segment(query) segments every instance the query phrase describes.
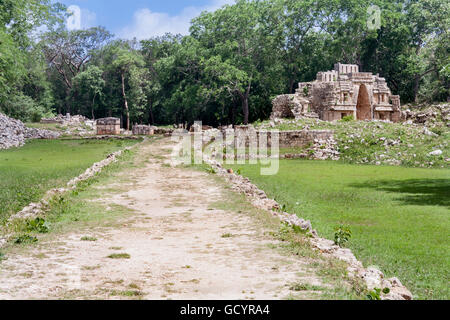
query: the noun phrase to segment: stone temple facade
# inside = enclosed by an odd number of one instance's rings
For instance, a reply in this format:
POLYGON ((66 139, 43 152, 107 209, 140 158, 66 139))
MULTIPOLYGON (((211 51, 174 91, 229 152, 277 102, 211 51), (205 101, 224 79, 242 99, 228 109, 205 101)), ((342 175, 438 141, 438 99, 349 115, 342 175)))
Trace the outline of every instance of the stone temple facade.
POLYGON ((300 83, 295 94, 278 96, 273 101, 273 112, 271 118, 301 118, 305 117, 316 118, 327 121, 339 120, 350 115, 357 120, 387 120, 395 122, 400 121, 401 114, 400 109, 400 97, 391 93, 384 78, 367 72, 359 72, 359 67, 355 65, 337 63, 332 71, 318 72, 316 81, 300 83))

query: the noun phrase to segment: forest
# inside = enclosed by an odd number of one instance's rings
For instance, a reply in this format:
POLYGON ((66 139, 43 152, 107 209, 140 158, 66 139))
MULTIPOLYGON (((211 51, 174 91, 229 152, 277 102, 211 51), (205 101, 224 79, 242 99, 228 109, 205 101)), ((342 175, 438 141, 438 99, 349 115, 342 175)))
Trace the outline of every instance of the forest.
POLYGON ((23 121, 32 122, 57 114, 81 114, 93 119, 112 116, 121 118, 125 129, 135 124, 167 125, 176 123, 189 125, 198 119, 211 126, 245 123, 267 119, 270 115, 273 96, 294 91, 298 82, 314 80, 317 72, 331 69, 335 62, 358 64, 361 70, 380 74, 385 77, 394 94, 399 94, 403 103, 427 103, 448 101, 450 73, 450 3, 444 0, 238 0, 213 12, 205 12, 191 21, 190 32, 187 36, 169 34, 140 41, 118 38, 101 26, 79 30, 68 30, 65 24, 68 14, 64 5, 47 0, 0 0, 0 112, 23 121), (368 28, 371 4, 381 8, 380 28, 368 28))

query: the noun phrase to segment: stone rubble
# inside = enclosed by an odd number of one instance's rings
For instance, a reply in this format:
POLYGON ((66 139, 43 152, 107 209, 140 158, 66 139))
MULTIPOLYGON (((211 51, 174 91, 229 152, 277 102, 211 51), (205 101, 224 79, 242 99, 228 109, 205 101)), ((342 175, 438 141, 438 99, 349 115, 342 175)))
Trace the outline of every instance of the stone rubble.
POLYGON ((57 132, 42 129, 32 128, 28 128, 19 120, 13 119, 5 115, 0 113, 0 149, 7 149, 13 147, 19 147, 24 145, 27 139, 53 139, 57 138, 61 135, 57 132))
POLYGON ((440 122, 444 122, 448 126, 450 126, 450 103, 443 103, 445 104, 427 105, 420 106, 405 105, 406 110, 402 111, 402 117, 408 122, 418 124, 422 124, 428 127, 433 127, 436 123, 440 122))
POLYGON ((397 278, 386 279, 383 273, 375 267, 364 268, 362 263, 358 261, 350 249, 340 247, 336 245, 330 240, 318 237, 317 232, 312 227, 311 222, 300 218, 294 214, 290 214, 281 210, 281 206, 274 200, 268 198, 265 192, 256 186, 247 178, 234 173, 232 169, 228 170, 224 169, 220 163, 215 160, 206 158, 205 162, 209 164, 215 171, 219 175, 226 178, 233 190, 245 194, 254 206, 260 209, 268 211, 273 215, 278 217, 282 221, 288 224, 297 226, 311 234, 310 242, 314 248, 320 251, 323 255, 342 260, 348 263, 348 269, 349 275, 363 280, 369 290, 389 288, 389 293, 380 295, 382 300, 412 300, 412 293, 405 287, 401 283, 397 278))
POLYGON ((69 115, 71 114, 62 115, 60 114, 55 117, 51 118, 41 119, 40 123, 47 124, 59 124, 62 128, 66 135, 78 136, 82 137, 95 134, 96 130, 96 121, 89 119, 84 116, 80 115, 69 115))
POLYGON ((443 154, 443 151, 438 149, 438 150, 433 151, 429 153, 429 155, 434 156, 439 156, 443 154))
POLYGON ((335 140, 333 136, 325 140, 323 139, 315 139, 314 144, 308 151, 310 158, 317 160, 334 160, 336 161, 340 159, 340 154, 338 144, 335 140))
POLYGON ((26 131, 24 135, 25 139, 54 139, 59 138, 61 134, 57 132, 49 130, 44 129, 30 128, 26 128, 26 131))
POLYGON ((69 125, 74 125, 72 126, 81 125, 85 123, 92 124, 94 122, 90 120, 84 116, 80 115, 71 115, 69 114, 63 115, 60 114, 55 117, 51 118, 42 118, 40 122, 45 124, 46 123, 55 123, 68 126, 69 125))

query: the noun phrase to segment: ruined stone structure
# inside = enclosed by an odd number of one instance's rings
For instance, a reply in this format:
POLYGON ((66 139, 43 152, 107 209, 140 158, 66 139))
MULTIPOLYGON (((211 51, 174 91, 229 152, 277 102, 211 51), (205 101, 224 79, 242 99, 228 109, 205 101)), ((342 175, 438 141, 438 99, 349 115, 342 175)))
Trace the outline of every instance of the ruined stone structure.
MULTIPOLYGON (((288 131, 276 131, 279 148, 288 148, 303 147, 314 144, 318 140, 325 140, 332 139, 334 135, 334 131, 330 130, 292 130, 288 131)), ((224 129, 221 131, 224 141, 227 141, 227 137, 230 133, 234 135, 233 146, 244 146, 249 147, 251 140, 257 145, 259 145, 261 135, 266 142, 268 147, 272 147, 272 142, 274 131, 260 131, 251 126, 235 126, 235 129, 224 129)))
POLYGON ((156 127, 145 125, 135 125, 137 124, 133 125, 132 131, 133 135, 154 135, 154 132, 156 127))
POLYGON ((295 94, 278 96, 273 101, 273 112, 271 118, 302 118, 307 117, 328 121, 338 120, 350 115, 357 120, 370 120, 375 119, 399 122, 401 117, 400 104, 400 97, 392 94, 386 83, 385 78, 365 72, 359 72, 359 67, 355 65, 337 63, 332 71, 318 72, 316 81, 300 83, 295 94))
POLYGON ((109 117, 111 118, 106 118, 98 119, 97 122, 97 135, 119 135, 120 133, 120 120, 119 118, 115 118, 109 117))

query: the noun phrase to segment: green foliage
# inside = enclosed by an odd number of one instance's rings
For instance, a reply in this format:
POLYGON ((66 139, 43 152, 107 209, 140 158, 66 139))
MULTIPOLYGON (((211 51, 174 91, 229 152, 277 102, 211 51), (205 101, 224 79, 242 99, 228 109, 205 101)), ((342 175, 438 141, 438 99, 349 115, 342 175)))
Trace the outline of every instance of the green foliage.
POLYGON ((38 239, 34 236, 32 236, 28 234, 25 234, 18 236, 14 241, 15 244, 30 244, 38 242, 38 239))
POLYGON ((38 217, 37 218, 30 220, 29 219, 26 223, 26 231, 29 232, 48 233, 49 231, 50 223, 49 223, 42 218, 38 217))
POLYGON ((91 104, 91 114, 92 118, 95 118, 95 97, 101 98, 103 94, 103 89, 105 85, 105 82, 102 77, 103 73, 101 69, 94 65, 90 66, 84 71, 76 75, 73 80, 74 86, 79 94, 86 94, 89 100, 89 104, 91 104))
POLYGON ((349 116, 345 116, 339 121, 344 122, 349 122, 354 120, 354 117, 350 115, 349 116))
POLYGON ((369 292, 367 295, 367 299, 370 300, 381 300, 381 289, 377 288, 373 288, 375 289, 370 291, 369 292))
MULTIPOLYGON (((36 78, 45 81, 45 77, 44 68, 39 67, 43 65, 41 60, 35 59, 34 44, 30 35, 38 28, 45 24, 48 27, 62 22, 62 13, 65 8, 58 4, 53 5, 47 0, 5 0, 0 2, 0 112, 10 112, 12 107, 22 107, 17 102, 25 102, 27 106, 23 106, 21 111, 10 113, 10 115, 19 113, 20 117, 24 111, 28 111, 33 104, 41 104, 43 99, 48 97, 47 93, 43 94, 40 91, 41 87, 36 78), (31 83, 35 83, 34 94, 38 93, 41 97, 32 97, 34 103, 22 97, 32 95, 29 85, 31 83), (15 100, 16 105, 10 104, 11 100, 15 100), (6 107, 4 103, 10 103, 6 107), (32 67, 29 66, 32 60, 32 67), (18 100, 15 96, 19 96, 18 100)), ((27 113, 27 116, 20 119, 31 119, 27 113)), ((47 106, 40 105, 45 108, 47 106)))
POLYGON ((303 89, 303 94, 306 96, 310 95, 309 94, 309 90, 307 86, 306 85, 303 89))
POLYGON ((97 238, 89 236, 84 236, 79 240, 83 241, 87 241, 94 242, 98 240, 97 238))
POLYGON ((132 257, 127 253, 120 253, 116 254, 112 254, 108 256, 108 258, 113 259, 129 259, 132 257))
POLYGON ((36 101, 20 92, 10 95, 8 101, 4 102, 2 107, 0 108, 0 112, 3 112, 11 117, 21 120, 25 122, 39 122, 42 117, 45 117, 53 115, 51 113, 45 110, 45 108, 37 104, 36 101))
POLYGON ((205 170, 210 174, 215 174, 217 173, 215 169, 213 167, 209 167, 209 165, 205 170))
MULTIPOLYGON (((336 62, 360 64, 362 70, 378 73, 385 77, 394 94, 400 94, 403 102, 418 101, 446 101, 449 95, 449 6, 444 0, 402 1, 396 2, 381 0, 375 2, 382 10, 381 27, 375 30, 367 30, 368 8, 374 2, 367 0, 332 1, 298 0, 270 0, 260 1, 242 0, 212 12, 204 12, 192 20, 189 36, 167 35, 140 41, 112 40, 112 35, 102 27, 68 31, 61 23, 65 13, 64 7, 46 0, 6 0, 0 5, 0 109, 21 119, 36 121, 47 113, 77 113, 94 118, 109 116, 124 117, 127 123, 177 124, 191 125, 196 119, 212 125, 247 123, 259 119, 267 119, 271 111, 271 99, 278 94, 295 92, 297 82, 314 80, 317 72, 327 70, 336 62), (48 25, 38 44, 30 41, 29 35, 42 23, 48 25), (33 18, 24 18, 27 13, 33 18)), ((307 95, 309 90, 305 87, 303 93, 307 95)))
POLYGON ((334 243, 340 247, 343 247, 350 239, 352 235, 352 233, 349 226, 340 225, 336 227, 335 228, 334 239, 334 243))

